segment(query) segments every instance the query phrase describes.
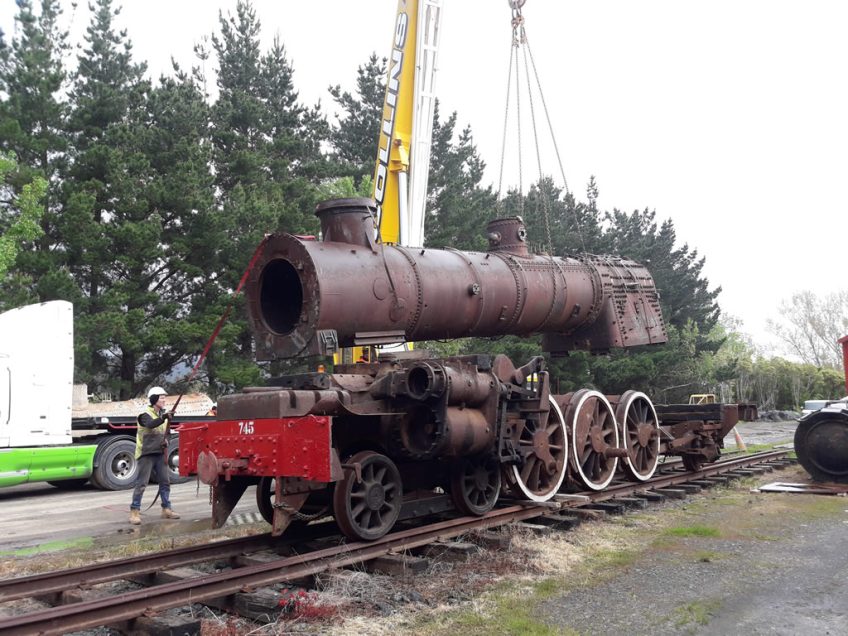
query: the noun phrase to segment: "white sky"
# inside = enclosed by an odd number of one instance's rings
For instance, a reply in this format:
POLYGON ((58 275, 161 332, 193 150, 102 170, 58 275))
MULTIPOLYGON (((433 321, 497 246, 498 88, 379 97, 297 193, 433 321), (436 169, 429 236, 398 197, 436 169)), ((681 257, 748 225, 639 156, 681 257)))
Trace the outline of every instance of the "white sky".
MULTIPOLYGON (((582 200, 590 174, 598 179, 601 209, 655 209, 659 219, 672 218, 679 238, 707 257, 705 272, 712 285, 724 287, 719 300, 724 312, 737 316, 759 344, 769 343, 764 320, 778 317, 778 303, 805 288, 821 295, 847 288, 845 266, 846 203, 843 194, 848 169, 848 3, 840 0, 711 0, 707 2, 672 0, 528 0, 522 11, 570 186, 582 200)), ((357 67, 373 52, 388 56, 397 0, 254 0, 266 44, 279 33, 295 70, 295 82, 305 103, 333 104, 326 87, 336 83, 352 90, 357 67)), ((489 165, 486 182, 497 183, 511 33, 508 0, 445 0, 437 89, 444 114, 457 109, 461 126, 470 123, 481 155, 489 165)), ((219 9, 234 10, 235 0, 125 0, 120 22, 128 29, 137 60, 146 60, 153 75, 169 71, 171 55, 187 67, 193 63, 192 46, 217 29, 219 9)), ((0 24, 9 37, 13 32, 14 0, 0 0, 0 24)), ((85 2, 80 2, 71 28, 79 35, 89 21, 85 2)), ((525 183, 536 176, 533 156, 525 154, 525 183)), ((547 152, 542 169, 558 178, 557 166, 547 152)), ((517 171, 507 166, 509 184, 517 184, 517 171)), ((68 0, 65 17, 69 22, 73 11, 68 0)))

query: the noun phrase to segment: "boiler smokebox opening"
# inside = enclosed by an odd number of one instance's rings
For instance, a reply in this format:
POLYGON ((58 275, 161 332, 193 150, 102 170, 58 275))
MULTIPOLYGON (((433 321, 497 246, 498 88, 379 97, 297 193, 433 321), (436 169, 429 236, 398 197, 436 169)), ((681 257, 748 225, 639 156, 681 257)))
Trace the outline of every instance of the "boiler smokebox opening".
POLYGON ((278 335, 286 335, 294 330, 299 324, 303 306, 303 288, 296 269, 288 260, 278 259, 267 264, 262 273, 260 284, 260 307, 262 319, 270 330, 278 335))

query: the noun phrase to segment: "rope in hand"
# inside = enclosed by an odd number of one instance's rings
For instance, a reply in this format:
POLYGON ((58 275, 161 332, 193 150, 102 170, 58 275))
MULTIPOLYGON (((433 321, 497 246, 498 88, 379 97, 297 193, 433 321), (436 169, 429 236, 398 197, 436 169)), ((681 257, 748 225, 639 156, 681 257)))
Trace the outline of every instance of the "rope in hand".
MULTIPOLYGON (((229 315, 236 299, 240 293, 270 236, 266 235, 257 247, 251 258, 247 267, 243 274, 235 291, 232 295, 229 303, 225 311, 219 320, 212 334, 208 340, 197 362, 193 368, 186 383, 188 387, 205 359, 212 345, 219 334, 222 327, 229 315)), ((172 416, 174 414, 185 393, 181 393, 171 411, 172 416)))
MULTIPOLYGON (((186 386, 190 386, 191 382, 202 364, 230 313, 237 297, 240 293, 270 236, 266 235, 257 247, 251 258, 247 267, 243 274, 235 291, 232 295, 229 303, 207 342, 197 362, 190 373, 186 386)), ((169 441, 171 418, 168 417, 164 436, 165 440, 163 451, 166 469, 170 470, 168 461, 169 457, 169 441)), ((175 413, 184 394, 182 392, 171 410, 172 417, 175 413)), ((159 497, 159 491, 157 491, 156 497, 145 510, 146 511, 153 507, 159 497)))

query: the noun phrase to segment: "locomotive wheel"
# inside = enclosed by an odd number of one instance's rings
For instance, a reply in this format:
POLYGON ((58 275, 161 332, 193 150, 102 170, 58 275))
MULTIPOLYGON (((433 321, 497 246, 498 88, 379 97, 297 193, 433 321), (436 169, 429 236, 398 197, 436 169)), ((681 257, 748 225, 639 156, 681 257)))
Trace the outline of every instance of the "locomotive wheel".
POLYGON ((616 419, 621 426, 620 435, 627 454, 624 460, 624 471, 630 481, 646 481, 652 477, 658 465, 660 440, 659 435, 659 424, 656 412, 649 398, 643 393, 635 391, 627 391, 621 397, 615 412, 616 419))
POLYGON ((807 419, 799 422, 794 438, 794 445, 799 462, 815 481, 848 483, 848 417, 838 413, 818 413, 807 419))
POLYGON ((574 394, 568 408, 568 420, 571 426, 572 440, 572 466, 578 480, 587 488, 593 490, 603 490, 612 480, 618 464, 618 458, 607 451, 618 449, 619 443, 618 428, 612 408, 605 396, 598 391, 583 389, 574 394))
POLYGON ((363 451, 356 454, 347 461, 343 479, 336 484, 333 496, 333 510, 337 523, 344 534, 350 538, 360 540, 375 540, 383 536, 392 528, 400 513, 402 501, 402 487, 400 475, 396 466, 387 456, 371 451, 363 451), (359 472, 362 481, 357 480, 357 471, 353 468, 358 463, 360 467, 359 472))
MULTIPOLYGON (((255 491, 257 507, 264 520, 268 523, 273 526, 273 519, 275 495, 275 477, 264 476, 260 478, 255 491)), ((319 511, 327 509, 320 507, 321 492, 311 492, 310 495, 303 504, 299 508, 298 512, 309 515, 310 514, 314 515, 319 511)), ((304 526, 309 522, 302 519, 293 518, 288 525, 289 528, 304 526)), ((284 496, 283 502, 293 505, 292 499, 296 498, 298 495, 290 495, 288 499, 284 496)))
POLYGON ((454 504, 463 514, 477 516, 481 516, 493 508, 498 498, 501 487, 501 477, 500 468, 493 456, 484 458, 461 459, 453 464, 452 469, 450 491, 454 504))
POLYGON ((275 494, 275 477, 261 477, 256 486, 256 501, 258 509, 264 520, 273 526, 273 514, 274 510, 273 506, 275 494))
POLYGON ((560 407, 551 399, 551 409, 546 428, 537 428, 533 421, 524 421, 522 430, 517 432, 519 451, 524 461, 522 465, 513 465, 508 468, 507 476, 511 490, 517 489, 523 496, 532 501, 541 502, 551 499, 559 490, 567 470, 568 444, 564 418, 560 407))

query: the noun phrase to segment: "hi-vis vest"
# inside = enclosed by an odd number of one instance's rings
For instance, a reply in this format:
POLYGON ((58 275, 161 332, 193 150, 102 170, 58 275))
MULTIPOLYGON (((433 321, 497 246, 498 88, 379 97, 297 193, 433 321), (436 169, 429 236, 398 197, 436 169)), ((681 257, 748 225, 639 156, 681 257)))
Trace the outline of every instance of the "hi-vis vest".
MULTIPOLYGON (((136 459, 140 458, 142 453, 144 437, 149 434, 158 434, 164 436, 166 432, 167 422, 164 422, 156 428, 148 428, 141 425, 139 416, 137 423, 137 431, 135 455, 136 459)), ((144 411, 154 419, 160 418, 151 405, 144 411)))

